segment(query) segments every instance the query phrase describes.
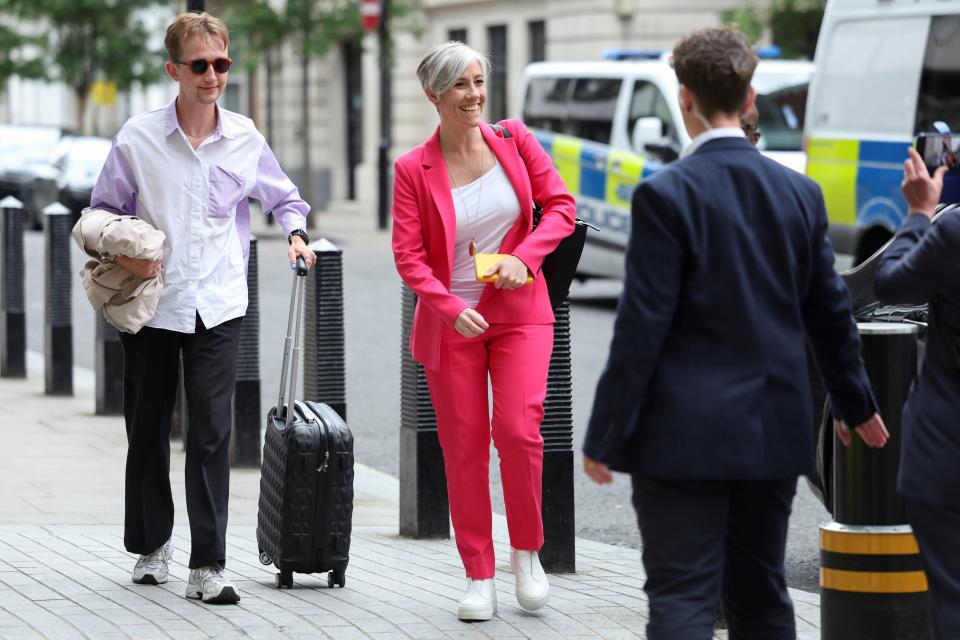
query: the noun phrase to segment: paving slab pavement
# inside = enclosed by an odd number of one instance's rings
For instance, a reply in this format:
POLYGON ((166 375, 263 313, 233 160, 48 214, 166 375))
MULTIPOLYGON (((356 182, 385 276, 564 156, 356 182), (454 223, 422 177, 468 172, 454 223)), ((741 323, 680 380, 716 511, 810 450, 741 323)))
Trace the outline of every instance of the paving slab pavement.
MULTIPOLYGON (((174 539, 176 546, 169 583, 158 587, 131 584, 129 574, 136 557, 122 550, 124 439, 122 418, 94 416, 92 392, 81 381, 75 397, 45 397, 35 356, 30 378, 23 380, 0 379, 0 439, 0 488, 0 638, 18 639, 37 638, 339 638, 642 638, 646 615, 642 565, 637 550, 577 539, 577 574, 551 576, 553 595, 548 607, 536 614, 524 613, 515 602, 508 558, 509 545, 504 518, 495 519, 499 614, 489 622, 463 624, 455 618, 456 603, 463 587, 462 571, 453 541, 419 541, 398 537, 398 480, 368 467, 357 468, 353 539, 345 589, 327 589, 325 576, 295 575, 295 589, 279 591, 273 587, 274 569, 259 564, 255 533, 259 470, 235 469, 232 474, 227 566, 243 595, 239 606, 209 606, 184 598, 189 540, 183 489, 183 452, 176 442, 173 447, 171 476, 177 511, 174 539)), ((819 638, 819 597, 794 590, 800 639, 819 638)))

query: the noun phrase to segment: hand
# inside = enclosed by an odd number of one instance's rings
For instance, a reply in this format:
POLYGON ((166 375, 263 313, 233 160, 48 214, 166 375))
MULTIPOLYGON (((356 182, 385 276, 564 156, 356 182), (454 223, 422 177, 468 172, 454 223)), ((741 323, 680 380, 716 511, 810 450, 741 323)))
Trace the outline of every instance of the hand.
POLYGON ((528 276, 528 268, 523 262, 514 256, 508 255, 501 259, 488 270, 483 276, 488 277, 498 275, 494 285, 498 289, 505 289, 510 290, 515 289, 525 284, 528 276))
MULTIPOLYGON (((877 448, 881 448, 885 445, 889 438, 889 434, 883 421, 879 413, 874 413, 868 420, 855 427, 855 430, 867 446, 877 448)), ((839 420, 834 419, 834 428, 839 438, 844 446, 849 446, 853 440, 849 429, 846 424, 839 420)))
POLYGON ((455 322, 454 329, 461 335, 466 338, 474 338, 482 334, 489 326, 483 317, 475 310, 471 308, 466 308, 460 314, 455 322))
POLYGON ((943 184, 943 178, 948 168, 945 164, 937 168, 931 178, 920 154, 911 146, 908 150, 909 157, 904 163, 904 178, 901 184, 901 189, 908 203, 909 211, 932 217, 939 202, 943 184))
POLYGON ((316 263, 316 256, 314 252, 308 248, 301 237, 297 236, 293 236, 288 251, 288 257, 292 270, 295 266, 297 256, 303 256, 308 270, 316 263))
POLYGON ((120 255, 116 257, 116 263, 136 277, 142 279, 150 279, 159 276, 161 272, 161 260, 138 259, 120 255))
POLYGON ((583 455, 583 466, 585 472, 592 481, 600 485, 612 483, 613 479, 612 474, 607 465, 593 460, 583 455))

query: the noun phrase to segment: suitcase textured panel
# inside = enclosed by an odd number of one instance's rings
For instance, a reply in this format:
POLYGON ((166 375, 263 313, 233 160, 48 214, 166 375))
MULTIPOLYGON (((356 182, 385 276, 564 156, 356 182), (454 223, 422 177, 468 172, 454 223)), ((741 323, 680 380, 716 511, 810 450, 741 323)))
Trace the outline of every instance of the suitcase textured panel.
MULTIPOLYGON (((354 475, 353 436, 340 416, 327 405, 319 403, 289 402, 295 412, 291 420, 286 420, 287 406, 273 407, 268 414, 262 462, 258 513, 257 538, 261 562, 276 565, 280 572, 277 576, 277 587, 292 587, 292 572, 309 573, 328 572, 328 585, 344 586, 349 553, 353 504, 353 481, 354 475)), ((293 347, 293 359, 285 350, 284 369, 298 361, 299 339, 298 334, 293 347)), ((296 311, 298 324, 302 306, 291 303, 291 318, 296 311)), ((290 389, 296 389, 296 377, 294 369, 290 377, 290 389)), ((284 375, 280 388, 287 382, 284 375)), ((294 301, 299 290, 295 286, 294 301)))

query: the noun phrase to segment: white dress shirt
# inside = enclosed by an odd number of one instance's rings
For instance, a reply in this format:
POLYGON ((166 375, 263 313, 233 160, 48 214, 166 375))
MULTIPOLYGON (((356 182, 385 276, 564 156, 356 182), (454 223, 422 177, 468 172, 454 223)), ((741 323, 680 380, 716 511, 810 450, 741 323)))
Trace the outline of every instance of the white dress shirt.
POLYGON ((249 216, 248 197, 259 199, 265 212, 272 211, 286 233, 304 226, 309 206, 300 197, 296 187, 281 170, 271 150, 250 119, 218 107, 217 128, 195 151, 178 123, 175 100, 166 107, 132 117, 119 132, 92 194, 91 207, 138 216, 166 234, 163 259, 164 285, 155 315, 145 326, 193 334, 198 313, 206 328, 246 314, 247 303, 246 262, 249 246, 249 216))
POLYGON ((745 134, 741 128, 733 127, 720 127, 708 129, 695 137, 690 144, 681 152, 680 157, 684 158, 696 152, 702 145, 711 140, 728 137, 733 137, 746 138, 745 134))

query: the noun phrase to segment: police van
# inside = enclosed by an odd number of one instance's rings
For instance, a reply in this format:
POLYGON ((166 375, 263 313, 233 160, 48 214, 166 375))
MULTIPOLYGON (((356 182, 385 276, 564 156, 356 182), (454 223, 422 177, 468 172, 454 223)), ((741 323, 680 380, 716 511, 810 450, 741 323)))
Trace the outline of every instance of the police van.
MULTIPOLYGON (((578 276, 623 278, 625 249, 630 230, 630 202, 634 188, 644 178, 676 158, 691 141, 684 128, 678 100, 679 84, 668 60, 669 52, 612 51, 605 54, 606 60, 594 62, 560 62, 536 63, 526 67, 522 93, 521 118, 552 158, 557 169, 577 203, 577 215, 593 224, 599 231, 589 233, 578 276)), ((754 76, 762 137, 758 145, 763 152, 798 171, 803 172, 802 136, 807 89, 814 66, 809 62, 762 59, 754 76)))
POLYGON ((828 0, 815 54, 817 72, 810 87, 806 121, 807 174, 823 187, 835 251, 852 256, 856 264, 862 262, 890 239, 908 212, 900 188, 907 151, 917 133, 933 131, 934 121, 945 121, 954 132, 960 130, 960 2, 954 0, 828 0))

